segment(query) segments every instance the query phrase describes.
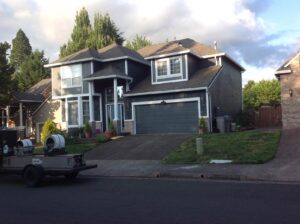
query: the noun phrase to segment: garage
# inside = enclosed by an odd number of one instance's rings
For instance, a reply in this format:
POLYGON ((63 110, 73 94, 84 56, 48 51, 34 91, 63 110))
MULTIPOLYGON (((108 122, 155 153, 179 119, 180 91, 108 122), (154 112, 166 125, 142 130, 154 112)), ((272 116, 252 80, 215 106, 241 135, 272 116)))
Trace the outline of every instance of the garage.
POLYGON ((197 132, 198 126, 198 120, 199 116, 198 109, 198 101, 184 102, 174 102, 170 103, 163 101, 161 102, 163 103, 155 104, 135 105, 134 110, 135 108, 136 134, 141 134, 164 133, 193 133, 197 132))

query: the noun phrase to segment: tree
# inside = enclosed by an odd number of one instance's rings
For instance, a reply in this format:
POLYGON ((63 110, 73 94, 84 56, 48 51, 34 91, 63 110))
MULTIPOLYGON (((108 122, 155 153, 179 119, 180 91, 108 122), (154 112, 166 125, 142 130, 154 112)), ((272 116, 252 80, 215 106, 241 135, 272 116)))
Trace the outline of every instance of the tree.
POLYGON ((91 31, 92 28, 90 23, 89 16, 87 10, 83 7, 79 12, 77 11, 76 13, 75 24, 72 31, 71 38, 68 42, 68 43, 61 46, 60 51, 60 57, 64 57, 87 47, 88 38, 89 38, 91 31))
POLYGON ((32 48, 30 44, 29 40, 26 35, 22 30, 23 29, 19 29, 16 34, 16 36, 12 41, 12 48, 10 58, 10 62, 11 64, 16 70, 17 71, 27 56, 29 56, 32 52, 32 48))
POLYGON ((249 81, 245 86, 243 92, 244 106, 247 108, 252 108, 257 109, 259 106, 264 105, 276 105, 280 103, 280 85, 278 81, 276 80, 263 80, 257 83, 253 81, 249 81))
POLYGON ((56 125, 51 119, 47 119, 47 120, 43 126, 41 136, 41 142, 44 144, 46 140, 49 135, 56 134, 60 133, 59 129, 57 129, 56 125))
POLYGON ((119 44, 122 44, 124 40, 119 30, 108 14, 103 15, 97 12, 94 17, 94 23, 93 27, 91 26, 88 13, 86 9, 82 8, 76 15, 74 28, 70 39, 67 44, 63 44, 60 48, 60 57, 64 57, 71 54, 88 47, 98 49, 102 48, 110 44, 115 42, 119 44))
POLYGON ((20 91, 24 91, 28 89, 42 79, 49 77, 50 77, 50 71, 48 68, 44 68, 44 64, 48 64, 49 60, 44 57, 44 53, 43 51, 35 50, 31 55, 27 57, 21 65, 19 71, 17 78, 16 76, 18 83, 18 88, 20 91))
POLYGON ((3 106, 7 104, 8 104, 10 96, 9 92, 10 88, 11 80, 11 74, 13 73, 13 69, 9 63, 8 64, 7 52, 10 48, 10 45, 6 42, 2 43, 0 43, 0 105, 3 106))
POLYGON ((88 47, 94 48, 96 49, 100 49, 113 43, 122 44, 124 41, 124 37, 123 39, 122 34, 116 26, 114 22, 113 22, 108 14, 103 15, 99 13, 96 13, 94 17, 94 24, 92 32, 89 39, 88 47))
POLYGON ((152 42, 149 40, 144 36, 142 36, 136 35, 134 39, 130 42, 129 41, 126 45, 127 48, 134 50, 136 50, 136 51, 144 47, 152 45, 152 42))

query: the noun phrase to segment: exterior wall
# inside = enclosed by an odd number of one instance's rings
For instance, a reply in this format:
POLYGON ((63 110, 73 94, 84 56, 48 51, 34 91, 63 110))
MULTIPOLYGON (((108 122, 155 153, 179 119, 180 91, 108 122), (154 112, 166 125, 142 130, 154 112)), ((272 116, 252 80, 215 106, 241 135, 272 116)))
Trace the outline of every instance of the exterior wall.
POLYGON ((219 75, 217 76, 212 85, 209 89, 209 91, 211 98, 212 117, 226 115, 230 115, 234 118, 242 109, 242 81, 241 72, 239 68, 229 62, 223 58, 222 63, 223 67, 219 75))
MULTIPOLYGON (((55 67, 51 69, 52 85, 52 96, 56 97, 57 96, 71 95, 75 95, 79 94, 88 93, 88 83, 87 81, 83 81, 82 83, 82 87, 66 88, 61 88, 61 84, 60 67, 55 67)), ((91 74, 91 62, 85 62, 87 63, 82 63, 82 78, 91 74)))
POLYGON ((121 74, 125 74, 125 61, 123 58, 122 60, 106 62, 94 62, 94 72, 98 72, 102 74, 100 75, 104 75, 121 74))
POLYGON ((292 72, 291 74, 282 75, 280 76, 281 94, 282 117, 282 121, 283 129, 288 129, 299 128, 300 126, 300 73, 299 58, 297 58, 290 65, 292 72), (289 95, 289 92, 290 88, 293 92, 292 96, 289 95))
POLYGON ((135 86, 135 85, 141 81, 146 77, 151 74, 150 71, 151 71, 150 66, 145 65, 134 61, 128 60, 127 59, 128 67, 128 75, 133 78, 133 81, 130 86, 131 88, 135 86))

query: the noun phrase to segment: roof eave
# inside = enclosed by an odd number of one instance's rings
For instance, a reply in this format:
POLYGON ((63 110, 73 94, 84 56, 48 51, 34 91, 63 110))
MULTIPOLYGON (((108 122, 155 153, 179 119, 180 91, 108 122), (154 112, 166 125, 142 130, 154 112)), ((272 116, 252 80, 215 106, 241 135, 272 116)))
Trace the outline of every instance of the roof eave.
POLYGON ((146 60, 148 60, 167 57, 178 55, 181 54, 189 53, 190 52, 189 48, 188 50, 181 51, 165 54, 155 55, 153 56, 145 57, 146 60))

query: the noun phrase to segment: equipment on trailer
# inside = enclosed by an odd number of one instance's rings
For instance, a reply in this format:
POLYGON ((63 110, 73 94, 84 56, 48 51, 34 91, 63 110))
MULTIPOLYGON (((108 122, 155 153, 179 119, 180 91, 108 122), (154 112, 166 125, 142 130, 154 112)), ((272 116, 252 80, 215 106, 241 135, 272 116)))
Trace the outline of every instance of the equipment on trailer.
POLYGON ((27 186, 34 187, 39 185, 45 175, 49 175, 54 176, 63 175, 68 179, 76 177, 80 171, 97 167, 97 165, 87 165, 82 154, 67 154, 65 150, 65 139, 60 135, 52 135, 46 138, 44 149, 44 154, 34 154, 34 147, 32 143, 29 139, 24 139, 16 142, 17 136, 16 131, 8 130, 0 130, 0 173, 19 174, 23 176, 24 181, 27 186))

